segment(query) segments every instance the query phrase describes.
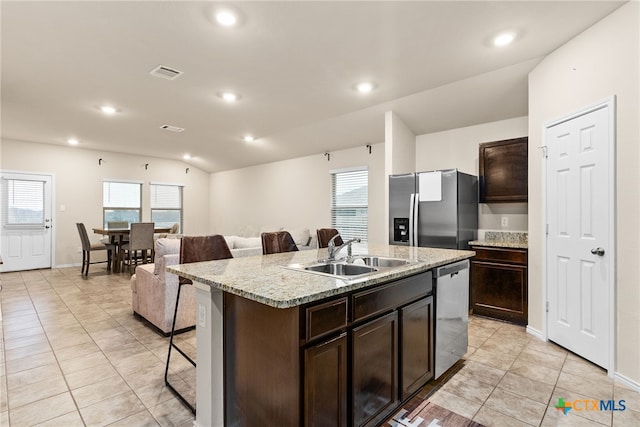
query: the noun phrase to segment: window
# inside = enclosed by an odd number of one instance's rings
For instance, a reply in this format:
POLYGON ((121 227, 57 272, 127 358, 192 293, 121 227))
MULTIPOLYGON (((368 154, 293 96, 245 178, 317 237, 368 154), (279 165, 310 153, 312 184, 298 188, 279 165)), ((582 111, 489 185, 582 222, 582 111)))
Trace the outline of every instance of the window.
POLYGON ((109 221, 126 221, 130 224, 136 222, 141 222, 141 183, 121 182, 105 181, 103 184, 103 223, 106 228, 109 221))
POLYGON ((44 225, 44 188, 45 182, 35 180, 5 179, 6 203, 5 225, 44 225))
POLYGON ((179 230, 182 231, 182 186, 176 185, 151 184, 150 188, 151 194, 151 221, 154 222, 156 227, 170 227, 178 223, 180 227, 179 230))
POLYGON ((336 172, 331 174, 332 187, 331 212, 331 221, 332 227, 337 229, 345 241, 352 238, 360 238, 363 242, 367 241, 368 233, 368 170, 350 170, 352 171, 336 172))

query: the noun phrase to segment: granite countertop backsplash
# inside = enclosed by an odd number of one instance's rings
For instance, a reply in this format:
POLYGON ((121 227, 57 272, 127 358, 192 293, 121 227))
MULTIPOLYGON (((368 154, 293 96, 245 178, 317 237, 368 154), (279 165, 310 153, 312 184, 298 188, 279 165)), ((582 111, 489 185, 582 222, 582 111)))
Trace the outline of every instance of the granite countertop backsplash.
POLYGON ((469 245, 482 246, 498 247, 522 249, 528 249, 528 233, 524 232, 513 232, 491 231, 486 231, 484 240, 469 241, 469 245))

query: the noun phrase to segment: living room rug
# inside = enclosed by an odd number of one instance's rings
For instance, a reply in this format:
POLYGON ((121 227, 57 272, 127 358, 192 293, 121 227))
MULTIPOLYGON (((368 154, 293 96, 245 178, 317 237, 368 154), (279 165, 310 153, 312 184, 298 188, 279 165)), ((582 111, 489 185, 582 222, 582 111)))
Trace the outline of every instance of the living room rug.
POLYGON ((428 401, 414 398, 382 425, 386 427, 482 427, 482 425, 463 416, 457 414, 442 407, 428 401))

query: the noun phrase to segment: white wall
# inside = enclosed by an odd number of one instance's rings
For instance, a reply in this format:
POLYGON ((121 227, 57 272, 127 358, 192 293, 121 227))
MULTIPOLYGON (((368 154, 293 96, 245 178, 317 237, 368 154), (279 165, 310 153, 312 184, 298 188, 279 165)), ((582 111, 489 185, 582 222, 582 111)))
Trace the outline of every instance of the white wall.
POLYGON ((385 112, 385 166, 387 175, 409 173, 414 172, 415 154, 415 135, 402 120, 397 114, 392 111, 385 112))
POLYGON ((157 182, 183 184, 184 233, 189 234, 206 234, 208 230, 208 220, 209 174, 183 162, 91 150, 75 147, 33 143, 9 140, 2 140, 0 148, 0 169, 16 171, 50 173, 54 174, 55 186, 54 190, 55 240, 53 244, 54 267, 81 263, 82 255, 76 251, 80 244, 76 223, 83 222, 88 229, 91 240, 98 242, 101 236, 91 234, 91 228, 102 226, 102 180, 107 179, 143 180, 143 220, 150 220, 150 210, 149 181, 157 182), (104 159, 103 165, 97 164, 100 158, 104 159), (65 206, 65 212, 60 211, 61 204, 65 206), (149 164, 148 170, 143 167, 145 163, 149 164), (191 170, 185 173, 187 167, 191 170))
POLYGON ((616 322, 616 372, 640 385, 640 271, 638 267, 640 256, 638 240, 640 236, 640 174, 639 170, 640 112, 639 100, 640 88, 640 33, 640 4, 634 1, 624 5, 610 15, 546 57, 530 74, 529 83, 529 325, 539 330, 543 328, 542 293, 543 280, 542 259, 543 238, 542 225, 543 204, 542 195, 542 162, 536 147, 543 145, 542 132, 544 124, 584 108, 613 95, 617 96, 616 179, 617 192, 616 201, 616 322))
POLYGON ((369 241, 376 243, 386 242, 384 219, 384 143, 373 144, 371 155, 365 146, 332 152, 329 161, 321 154, 228 171, 211 174, 210 189, 211 232, 223 234, 256 235, 263 226, 285 227, 290 229, 306 227, 314 234, 316 229, 330 226, 330 171, 338 169, 367 166, 369 173, 369 241))
MULTIPOLYGON (((462 172, 478 176, 479 172, 479 143, 515 138, 528 135, 528 117, 519 117, 511 119, 416 136, 416 148, 415 171, 424 171, 457 168, 462 172)), ((527 203, 493 203, 479 205, 479 220, 480 238, 485 230, 517 231, 527 231, 528 227, 527 203), (501 226, 501 217, 508 217, 508 227, 501 226)))

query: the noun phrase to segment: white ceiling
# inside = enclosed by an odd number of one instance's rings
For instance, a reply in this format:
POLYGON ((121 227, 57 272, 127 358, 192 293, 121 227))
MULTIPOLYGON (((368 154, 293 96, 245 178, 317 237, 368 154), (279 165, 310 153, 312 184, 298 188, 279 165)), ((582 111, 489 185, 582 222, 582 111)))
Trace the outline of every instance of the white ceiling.
POLYGON ((1 100, 2 138, 62 145, 71 137, 78 138, 84 148, 178 159, 188 152, 196 157, 188 162, 209 172, 225 170, 384 141, 384 112, 394 110, 417 135, 527 115, 527 74, 543 57, 620 6, 620 1, 533 1, 489 2, 485 1, 341 2, 224 2, 241 14, 241 25, 230 30, 214 24, 211 13, 222 3, 179 1, 139 1, 31 2, 1 1, 1 100), (520 35, 514 44, 500 49, 489 46, 490 37, 503 30, 515 30, 520 35), (185 72, 173 82, 151 76, 149 72, 160 64, 185 72), (364 79, 374 80, 379 87, 367 96, 357 93, 352 86, 364 79), (216 96, 222 90, 235 90, 243 97, 231 105, 216 96), (104 116, 96 106, 110 103, 122 110, 114 116, 104 116), (181 134, 159 128, 166 124, 186 128, 181 134), (259 139, 249 144, 240 139, 248 132, 259 139))

